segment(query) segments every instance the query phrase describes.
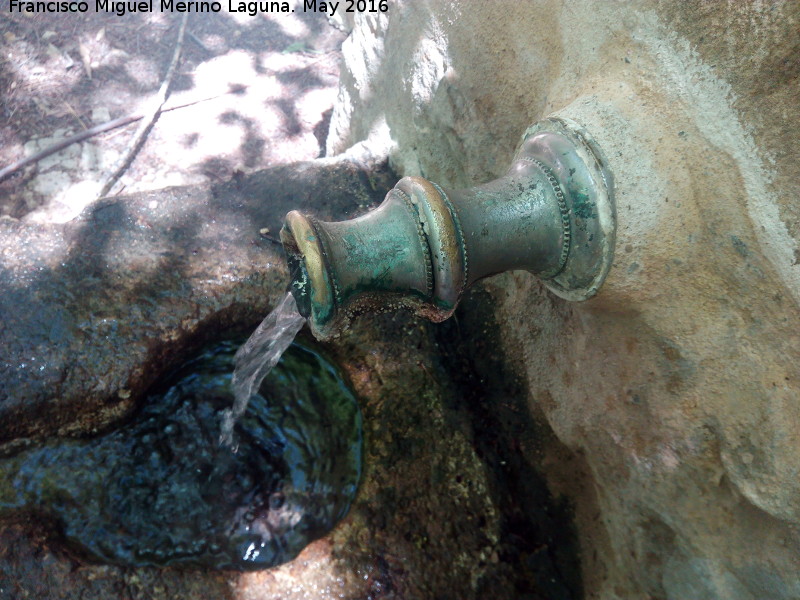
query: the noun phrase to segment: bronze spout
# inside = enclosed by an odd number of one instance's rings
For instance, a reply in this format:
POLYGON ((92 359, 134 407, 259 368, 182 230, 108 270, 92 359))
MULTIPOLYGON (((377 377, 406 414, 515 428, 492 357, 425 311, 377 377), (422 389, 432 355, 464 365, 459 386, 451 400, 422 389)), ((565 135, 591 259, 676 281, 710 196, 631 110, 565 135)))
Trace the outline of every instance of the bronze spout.
POLYGON ((451 191, 420 177, 402 178, 377 209, 347 222, 322 222, 293 210, 287 215, 281 234, 291 273, 291 288, 301 313, 306 316, 316 337, 329 338, 357 312, 405 307, 436 322, 451 316, 465 290, 482 278, 508 270, 521 269, 535 274, 556 294, 568 300, 585 300, 596 293, 608 273, 614 254, 615 220, 611 174, 596 143, 577 124, 553 117, 535 124, 525 133, 508 173, 503 178, 465 190, 451 191))

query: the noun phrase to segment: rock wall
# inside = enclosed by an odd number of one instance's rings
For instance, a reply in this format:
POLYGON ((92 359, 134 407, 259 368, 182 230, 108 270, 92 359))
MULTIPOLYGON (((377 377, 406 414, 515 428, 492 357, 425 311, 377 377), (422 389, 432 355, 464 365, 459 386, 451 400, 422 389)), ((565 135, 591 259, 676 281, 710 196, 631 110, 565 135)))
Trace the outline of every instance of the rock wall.
POLYGON ((551 295, 528 273, 505 274, 484 283, 495 299, 501 351, 527 385, 531 415, 549 427, 562 444, 529 456, 549 478, 551 489, 572 499, 581 543, 586 598, 784 599, 800 597, 800 343, 800 203, 800 101, 798 97, 800 4, 788 2, 740 3, 639 0, 625 3, 414 0, 392 3, 387 15, 357 15, 345 47, 343 71, 327 151, 337 153, 361 141, 388 148, 394 167, 403 175, 420 174, 451 188, 482 183, 503 173, 526 126, 547 115, 565 116, 584 126, 603 149, 614 176, 619 228, 614 267, 596 299, 572 305, 551 295))

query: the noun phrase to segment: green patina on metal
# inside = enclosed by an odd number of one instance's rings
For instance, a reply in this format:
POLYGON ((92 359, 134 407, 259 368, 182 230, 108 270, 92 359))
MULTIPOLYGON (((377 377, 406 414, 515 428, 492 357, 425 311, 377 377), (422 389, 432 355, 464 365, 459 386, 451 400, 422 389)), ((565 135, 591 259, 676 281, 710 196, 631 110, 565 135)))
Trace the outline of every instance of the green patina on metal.
POLYGON ((595 210, 595 204, 590 199, 588 195, 580 192, 573 193, 573 213, 578 217, 584 219, 598 218, 595 210))
POLYGON ((319 339, 332 336, 357 312, 405 307, 438 322, 450 316, 467 288, 479 279, 508 270, 524 269, 540 277, 555 294, 570 300, 583 300, 596 294, 612 263, 616 227, 612 178, 600 149, 577 124, 560 119, 546 119, 528 130, 506 176, 468 190, 450 191, 420 177, 403 177, 376 210, 348 222, 320 222, 294 211, 288 214, 281 236, 289 259, 297 305, 319 339))

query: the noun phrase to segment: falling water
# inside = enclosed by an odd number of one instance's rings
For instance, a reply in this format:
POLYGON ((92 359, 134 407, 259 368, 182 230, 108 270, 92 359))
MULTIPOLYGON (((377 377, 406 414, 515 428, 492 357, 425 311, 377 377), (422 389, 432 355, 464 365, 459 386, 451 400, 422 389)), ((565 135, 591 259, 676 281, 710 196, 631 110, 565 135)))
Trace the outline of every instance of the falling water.
POLYGON ((266 376, 278 362, 304 324, 306 319, 299 314, 295 300, 292 294, 288 292, 277 306, 261 323, 245 343, 237 351, 234 360, 235 366, 232 381, 234 400, 232 408, 224 413, 221 429, 220 443, 234 448, 233 431, 235 423, 245 412, 249 399, 258 389, 266 376))

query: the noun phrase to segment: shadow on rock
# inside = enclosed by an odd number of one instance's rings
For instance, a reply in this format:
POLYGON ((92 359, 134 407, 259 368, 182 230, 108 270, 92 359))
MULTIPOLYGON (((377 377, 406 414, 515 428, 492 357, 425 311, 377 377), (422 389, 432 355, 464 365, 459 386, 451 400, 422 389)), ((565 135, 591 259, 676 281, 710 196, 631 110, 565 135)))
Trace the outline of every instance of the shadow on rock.
POLYGON ((63 225, 31 225, 10 219, 0 220, 0 284, 5 291, 0 298, 0 442, 7 448, 14 439, 93 432, 127 415, 150 384, 191 350, 222 329, 247 329, 259 321, 282 293, 287 279, 281 249, 274 238, 288 209, 307 208, 324 218, 346 218, 382 199, 393 180, 385 168, 361 166, 346 161, 322 160, 275 167, 213 186, 175 188, 100 201, 90 206, 79 218, 63 225))

